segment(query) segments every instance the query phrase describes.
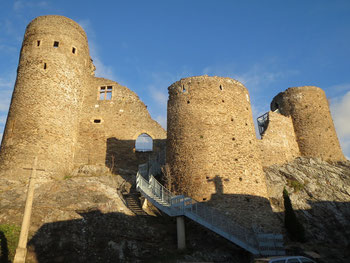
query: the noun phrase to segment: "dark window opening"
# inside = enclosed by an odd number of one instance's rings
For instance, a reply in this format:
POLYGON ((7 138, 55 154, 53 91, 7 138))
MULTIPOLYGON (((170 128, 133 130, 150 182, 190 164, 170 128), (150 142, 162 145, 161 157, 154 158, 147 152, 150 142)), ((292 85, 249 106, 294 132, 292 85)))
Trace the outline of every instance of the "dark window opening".
POLYGON ((59 47, 59 42, 58 41, 54 41, 53 47, 54 46, 55 48, 59 47))
POLYGON ((242 177, 239 177, 239 181, 242 181, 243 180, 242 177))
POLYGON ((203 201, 206 201, 207 199, 208 198, 203 198, 203 201))
POLYGON ((37 46, 40 46, 41 41, 39 40, 37 40, 37 46))
POLYGON ((44 63, 44 69, 47 69, 47 65, 48 64, 44 63))
POLYGON ((186 92, 185 86, 183 84, 182 88, 182 92, 186 92))
POLYGON ((101 86, 99 92, 99 99, 102 100, 111 100, 112 98, 112 93, 113 87, 111 86, 101 86))
POLYGON ((224 103, 224 100, 221 101, 224 103))
POLYGON ((76 48, 74 47, 72 47, 72 53, 75 54, 76 52, 76 48))
POLYGON ((221 84, 220 86, 220 90, 223 90, 223 88, 221 84))
POLYGON ((94 123, 101 123, 101 119, 94 119, 94 123))
POLYGON ((188 99, 187 103, 190 104, 190 101, 188 99))
POLYGON ((153 151, 153 140, 148 134, 142 133, 144 134, 139 135, 137 139, 136 138, 135 146, 135 150, 139 152, 146 152, 153 151))
POLYGON ((232 140, 235 141, 235 137, 233 137, 232 140))

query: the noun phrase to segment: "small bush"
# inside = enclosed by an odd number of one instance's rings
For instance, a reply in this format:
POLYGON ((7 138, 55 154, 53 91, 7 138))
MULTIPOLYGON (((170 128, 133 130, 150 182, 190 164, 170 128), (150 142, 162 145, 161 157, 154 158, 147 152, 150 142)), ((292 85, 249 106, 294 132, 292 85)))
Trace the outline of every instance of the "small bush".
POLYGON ((305 230, 303 226, 299 221, 296 216, 292 206, 288 191, 284 188, 283 193, 284 204, 285 210, 285 226, 290 237, 293 241, 305 242, 306 241, 305 236, 305 230))
POLYGON ((293 188, 294 190, 294 192, 299 192, 299 191, 304 189, 305 185, 296 180, 289 180, 288 178, 287 183, 288 186, 293 188))
POLYGON ((12 262, 12 261, 14 257, 19 238, 20 231, 20 227, 16 226, 17 225, 5 224, 0 224, 0 263, 7 263, 12 262))

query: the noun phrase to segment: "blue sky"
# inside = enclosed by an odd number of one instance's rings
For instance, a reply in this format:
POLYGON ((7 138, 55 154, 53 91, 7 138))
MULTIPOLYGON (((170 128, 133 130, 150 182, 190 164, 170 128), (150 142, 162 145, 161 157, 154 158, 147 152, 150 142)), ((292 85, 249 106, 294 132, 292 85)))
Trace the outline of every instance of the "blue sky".
POLYGON ((4 127, 10 100, 15 80, 20 48, 26 25, 37 16, 52 14, 64 15, 78 22, 87 32, 91 55, 97 68, 96 75, 114 80, 136 92, 148 107, 153 118, 159 121, 162 125, 166 124, 167 87, 179 79, 190 76, 204 74, 231 77, 244 83, 251 95, 254 117, 268 111, 271 100, 277 93, 294 86, 315 85, 325 90, 329 99, 336 128, 344 153, 350 158, 350 0, 295 0, 291 1, 269 0, 194 0, 92 1, 52 1, 46 0, 38 1, 24 0, 20 1, 0 0, 0 138, 4 127))

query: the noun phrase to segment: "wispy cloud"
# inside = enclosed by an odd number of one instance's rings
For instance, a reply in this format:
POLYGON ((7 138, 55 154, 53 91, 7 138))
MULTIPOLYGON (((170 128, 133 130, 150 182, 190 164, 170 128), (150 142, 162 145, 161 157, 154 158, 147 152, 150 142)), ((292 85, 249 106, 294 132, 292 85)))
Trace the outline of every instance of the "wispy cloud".
POLYGON ((234 64, 230 64, 217 66, 209 66, 203 69, 203 74, 222 76, 229 77, 233 78, 243 83, 249 90, 253 90, 265 87, 273 83, 294 75, 298 74, 298 70, 286 70, 282 71, 273 69, 277 66, 273 65, 273 67, 270 62, 265 63, 257 63, 251 67, 246 70, 241 70, 238 66, 234 64))
POLYGON ((330 107, 334 121, 335 126, 340 143, 344 153, 347 157, 349 160, 350 152, 350 97, 350 91, 348 91, 344 96, 336 98, 331 99, 330 107))
POLYGON ((185 66, 177 73, 162 72, 158 72, 148 73, 151 77, 151 81, 147 86, 147 90, 149 91, 151 102, 150 113, 154 119, 160 123, 165 130, 167 126, 167 110, 168 92, 167 88, 173 83, 180 79, 188 76, 192 76, 190 69, 185 66))
POLYGON ((9 79, 1 78, 0 76, 0 113, 7 114, 11 98, 11 96, 14 84, 14 78, 7 78, 9 79))
POLYGON ((14 1, 13 8, 14 11, 16 12, 20 11, 25 10, 28 8, 45 8, 49 6, 48 2, 46 1, 32 2, 34 1, 14 1))
POLYGON ((99 46, 95 40, 96 34, 91 22, 89 19, 78 20, 78 24, 82 26, 88 37, 89 41, 89 43, 90 55, 96 68, 95 74, 97 77, 101 77, 113 80, 116 80, 117 78, 116 74, 114 72, 114 68, 111 66, 104 64, 99 54, 99 46))

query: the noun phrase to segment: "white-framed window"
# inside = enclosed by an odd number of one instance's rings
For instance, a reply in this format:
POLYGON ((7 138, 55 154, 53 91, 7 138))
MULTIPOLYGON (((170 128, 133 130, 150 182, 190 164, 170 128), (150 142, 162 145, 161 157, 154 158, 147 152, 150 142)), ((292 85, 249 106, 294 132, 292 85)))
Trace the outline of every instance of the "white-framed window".
POLYGON ((101 86, 99 89, 99 100, 111 100, 112 98, 112 93, 113 87, 111 86, 101 86))

